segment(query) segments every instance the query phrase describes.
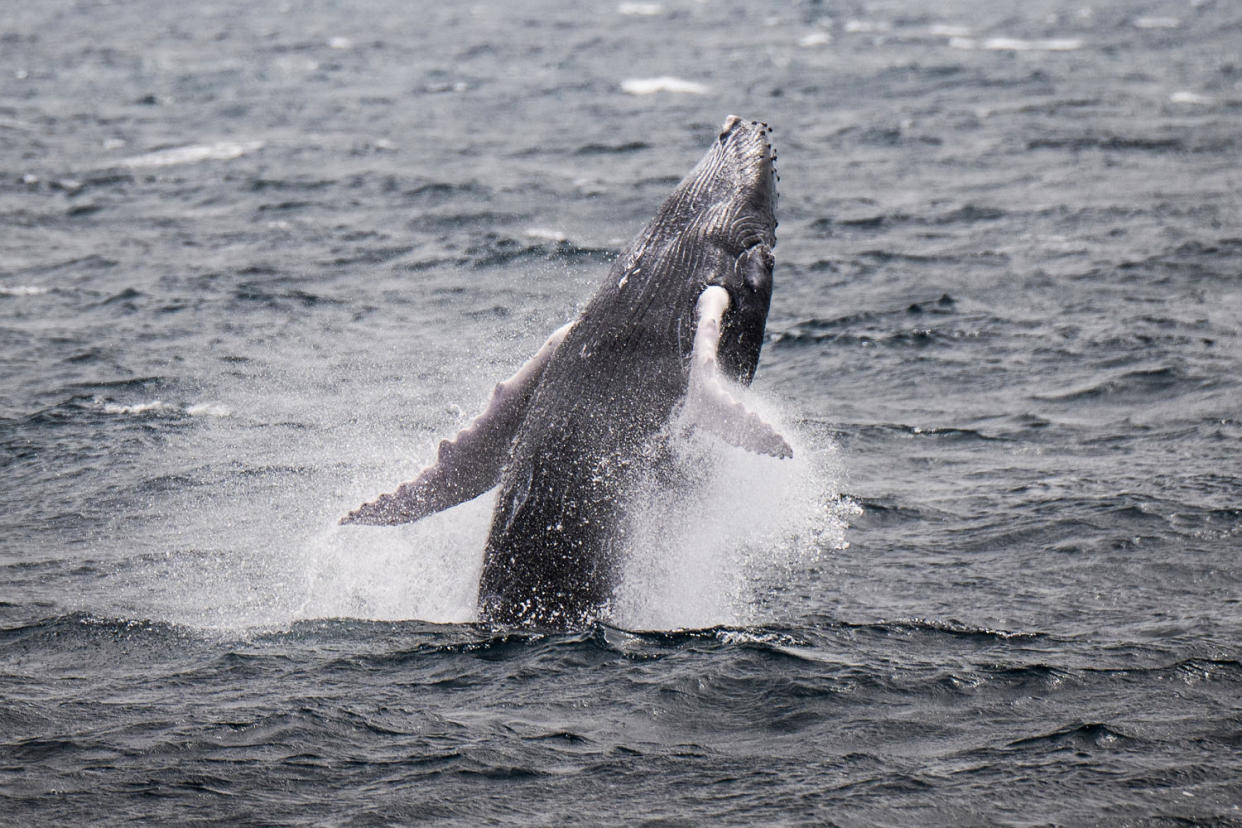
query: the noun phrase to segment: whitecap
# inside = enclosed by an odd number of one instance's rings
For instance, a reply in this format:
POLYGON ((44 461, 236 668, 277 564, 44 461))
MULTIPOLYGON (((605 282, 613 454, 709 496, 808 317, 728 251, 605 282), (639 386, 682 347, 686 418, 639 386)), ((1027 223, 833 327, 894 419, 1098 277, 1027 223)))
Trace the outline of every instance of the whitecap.
POLYGON ((350 38, 341 36, 335 36, 327 39, 327 46, 332 49, 337 50, 348 50, 353 48, 354 44, 350 38))
POLYGON ((554 229, 533 227, 525 230, 525 234, 529 237, 544 241, 557 242, 563 242, 567 240, 567 236, 562 232, 554 229))
MULTIPOLYGON (((1073 38, 1058 38, 1029 40, 1016 38, 998 37, 985 40, 979 48, 991 51, 1012 51, 1016 52, 1035 51, 1072 51, 1080 49, 1085 45, 1081 39, 1073 38)), ((975 49, 978 42, 970 38, 955 38, 951 39, 949 45, 955 48, 975 49)))
POLYGON ((49 292, 49 288, 39 286, 19 285, 5 286, 0 284, 0 296, 29 296, 42 295, 49 292))
POLYGON ((651 78, 637 78, 622 80, 621 87, 624 92, 634 95, 642 95, 659 93, 663 92, 693 94, 705 94, 709 92, 709 88, 704 84, 671 76, 660 76, 651 78))
POLYGON ((262 141, 237 142, 231 141, 223 141, 212 144, 198 144, 159 150, 123 159, 118 162, 121 166, 136 168, 159 167, 213 160, 231 160, 258 150, 264 145, 262 141))
POLYGON ((627 16, 657 16, 663 14, 664 10, 663 6, 658 3, 646 2, 624 2, 619 5, 617 10, 619 14, 627 16))
POLYGON ((820 30, 807 34, 799 40, 799 46, 806 47, 812 47, 830 44, 832 40, 830 32, 820 30))
POLYGON ((141 403, 130 405, 125 405, 114 403, 104 403, 102 411, 107 414, 132 415, 151 413, 161 413, 178 411, 177 407, 157 399, 148 403, 141 403))
POLYGON ((891 24, 887 21, 849 20, 844 25, 844 30, 849 33, 881 33, 891 31, 891 24))
POLYGON ((1170 102, 1175 104, 1196 105, 1211 105, 1216 101, 1211 97, 1187 90, 1180 90, 1172 93, 1169 98, 1170 102))
POLYGON ((933 36, 942 37, 960 37, 964 38, 968 37, 972 34, 972 30, 968 27, 964 26, 947 24, 933 24, 929 29, 929 34, 933 36))
POLYGON ((228 417, 232 415, 232 410, 223 404, 212 402, 201 403, 193 404, 186 407, 185 413, 191 416, 224 417, 228 417))
POLYGON ((1173 17, 1153 17, 1140 17, 1133 21, 1133 25, 1137 28, 1142 29, 1175 29, 1181 27, 1181 20, 1173 17))

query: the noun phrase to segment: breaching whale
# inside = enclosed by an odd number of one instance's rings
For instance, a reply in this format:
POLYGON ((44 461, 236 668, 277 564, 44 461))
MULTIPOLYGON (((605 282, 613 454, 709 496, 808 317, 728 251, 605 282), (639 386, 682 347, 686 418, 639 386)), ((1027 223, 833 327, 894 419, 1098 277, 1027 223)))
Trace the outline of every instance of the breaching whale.
POLYGON ((758 363, 772 290, 775 236, 775 171, 767 124, 729 116, 706 154, 661 205, 656 215, 618 259, 579 318, 557 330, 515 375, 497 385, 485 411, 452 439, 440 443, 435 463, 410 481, 347 514, 340 523, 388 525, 410 522, 471 499, 499 485, 479 586, 478 605, 482 621, 559 629, 586 625, 607 609, 626 544, 625 497, 633 485, 668 460, 668 438, 679 427, 702 428, 738 447, 778 457, 793 455, 787 441, 731 393, 732 383, 749 385, 758 363))

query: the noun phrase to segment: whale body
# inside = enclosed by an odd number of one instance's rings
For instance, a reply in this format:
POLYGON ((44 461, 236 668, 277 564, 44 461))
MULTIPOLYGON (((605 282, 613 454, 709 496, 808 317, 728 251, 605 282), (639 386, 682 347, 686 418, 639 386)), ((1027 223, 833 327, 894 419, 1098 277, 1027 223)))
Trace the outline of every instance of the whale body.
POLYGON ((486 410, 453 438, 440 443, 435 463, 412 480, 349 513, 341 522, 388 525, 411 522, 499 487, 477 596, 480 618, 491 623, 565 629, 589 624, 608 608, 626 546, 625 495, 643 477, 667 461, 667 442, 675 424, 688 422, 742 448, 779 457, 792 456, 788 442, 731 394, 732 384, 749 385, 757 367, 772 290, 776 190, 774 160, 766 124, 729 115, 706 154, 665 200, 652 220, 618 258, 579 318, 560 328, 514 376, 497 385, 486 410))

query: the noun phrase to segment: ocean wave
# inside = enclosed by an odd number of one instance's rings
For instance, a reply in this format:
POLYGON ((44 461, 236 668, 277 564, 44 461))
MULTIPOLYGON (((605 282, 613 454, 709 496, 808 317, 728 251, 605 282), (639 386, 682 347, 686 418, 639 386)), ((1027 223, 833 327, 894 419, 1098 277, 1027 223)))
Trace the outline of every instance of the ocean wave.
POLYGON ((1144 16, 1135 19, 1132 25, 1136 28, 1148 30, 1161 29, 1167 30, 1180 28, 1183 22, 1178 18, 1172 17, 1144 16))
POLYGON ((1207 384, 1216 384, 1220 379, 1197 376, 1178 366, 1167 365, 1119 372, 1102 380, 1093 380, 1085 385, 1051 393, 1036 393, 1031 398, 1044 402, 1063 403, 1074 403, 1095 400, 1106 400, 1112 402, 1135 400, 1150 402, 1154 400, 1182 394, 1189 390, 1203 388, 1207 384))
POLYGON ((215 402, 208 402, 188 404, 180 403, 168 403, 158 399, 147 402, 125 404, 100 400, 96 398, 95 402, 103 413, 111 415, 138 416, 149 415, 182 416, 219 418, 232 416, 232 411, 228 406, 215 402))
POLYGON ((909 637, 926 635, 941 636, 968 641, 1006 642, 1017 641, 1035 641, 1049 639, 1049 634, 1038 631, 1011 631, 971 625, 952 619, 945 620, 917 618, 907 618, 886 621, 855 623, 832 622, 841 629, 861 631, 886 636, 909 637))
POLYGON ((670 76, 658 76, 660 77, 626 79, 621 82, 621 89, 628 94, 641 96, 662 93, 704 95, 710 93, 710 88, 703 83, 670 76))
POLYGON ((620 15, 629 16, 649 17, 662 15, 665 11, 664 7, 660 3, 650 2, 623 2, 618 5, 617 10, 620 15))
POLYGON ((1179 90, 1170 94, 1169 99, 1170 103, 1198 106, 1209 106, 1216 103, 1216 99, 1211 96, 1188 90, 1179 90))
POLYGON ((211 144, 194 144, 152 151, 139 155, 125 158, 117 162, 120 166, 132 168, 154 168, 219 160, 232 160, 260 150, 264 145, 263 141, 223 141, 211 144))
POLYGON ((1075 722, 1052 731, 1018 739, 1008 743, 1007 747, 1011 749, 1034 749, 1065 746, 1093 748, 1123 748, 1139 740, 1104 722, 1075 722))
POLYGON ((101 409, 105 414, 138 415, 156 413, 182 413, 182 409, 178 406, 171 405, 158 400, 145 403, 125 404, 106 402, 101 403, 101 409))
POLYGON ((1059 52, 1076 51, 1084 48, 1085 42, 1079 38, 1062 38, 1028 39, 1009 37, 994 37, 981 40, 969 37, 954 36, 949 39, 949 46, 956 49, 969 50, 980 49, 989 51, 1036 52, 1059 52))

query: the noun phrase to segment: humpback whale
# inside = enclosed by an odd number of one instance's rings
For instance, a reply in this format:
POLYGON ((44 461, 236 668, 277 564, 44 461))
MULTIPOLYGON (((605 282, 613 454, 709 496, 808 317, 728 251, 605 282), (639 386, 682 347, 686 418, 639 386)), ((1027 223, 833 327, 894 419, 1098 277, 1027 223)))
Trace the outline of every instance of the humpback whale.
POLYGON ((628 490, 669 461, 669 437, 679 428, 700 428, 740 448, 777 457, 793 455, 787 441, 732 393, 734 384, 749 385, 758 365, 773 283, 776 196, 774 160, 766 124, 729 115, 706 154, 664 201, 651 221, 618 258, 579 318, 558 329, 515 375, 496 386, 485 411, 452 439, 440 442, 435 462, 412 480, 348 513, 340 523, 390 525, 411 522, 498 488, 478 592, 479 618, 490 623, 565 629, 585 625, 606 612, 626 545, 625 497, 628 490))

